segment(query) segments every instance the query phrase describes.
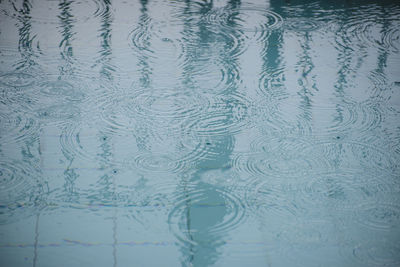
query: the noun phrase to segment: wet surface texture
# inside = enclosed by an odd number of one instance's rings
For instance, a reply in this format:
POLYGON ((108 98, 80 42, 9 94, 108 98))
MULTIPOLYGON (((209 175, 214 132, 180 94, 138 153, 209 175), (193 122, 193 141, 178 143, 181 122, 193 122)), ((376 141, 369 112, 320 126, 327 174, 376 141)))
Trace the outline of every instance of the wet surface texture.
POLYGON ((200 1, 152 1, 68 0, 52 1, 0 0, 0 266, 364 266, 400 266, 400 4, 395 1, 200 1))

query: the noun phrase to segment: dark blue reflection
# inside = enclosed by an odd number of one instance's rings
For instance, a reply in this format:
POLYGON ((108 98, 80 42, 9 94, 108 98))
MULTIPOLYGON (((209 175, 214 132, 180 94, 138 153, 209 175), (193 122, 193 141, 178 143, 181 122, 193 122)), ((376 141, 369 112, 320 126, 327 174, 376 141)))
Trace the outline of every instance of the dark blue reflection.
MULTIPOLYGON (((182 220, 179 224, 179 228, 184 234, 181 247, 182 257, 182 266, 211 266, 217 262, 230 228, 229 222, 226 221, 233 211, 230 206, 232 200, 225 194, 229 194, 229 189, 204 182, 203 177, 211 170, 225 170, 229 169, 231 154, 234 147, 235 137, 228 132, 221 136, 214 136, 212 131, 205 138, 205 143, 208 148, 207 154, 197 160, 194 167, 195 171, 186 176, 182 190, 184 202, 183 207, 175 207, 181 215, 174 212, 173 216, 181 216, 182 220)), ((192 16, 200 17, 213 9, 213 1, 197 4, 194 12, 191 3, 187 0, 184 14, 185 24, 184 35, 196 37, 186 41, 204 49, 192 52, 200 53, 195 56, 203 61, 189 60, 185 66, 184 81, 188 87, 192 86, 191 71, 199 65, 212 64, 213 57, 207 59, 207 55, 213 55, 212 49, 218 40, 213 39, 215 33, 208 28, 206 23, 192 19, 192 16)), ((229 54, 220 54, 220 60, 227 71, 238 68, 237 59, 229 54)), ((232 111, 227 104, 226 110, 222 110, 226 118, 220 123, 228 125, 233 116, 232 111)), ((225 8, 239 10, 241 1, 229 1, 225 8)), ((225 92, 226 95, 235 94, 238 85, 231 82, 225 92)), ((229 22, 229 27, 235 28, 235 17, 234 14, 229 22)), ((223 39, 219 42, 230 42, 223 39)), ((195 86, 192 90, 198 90, 195 86)))

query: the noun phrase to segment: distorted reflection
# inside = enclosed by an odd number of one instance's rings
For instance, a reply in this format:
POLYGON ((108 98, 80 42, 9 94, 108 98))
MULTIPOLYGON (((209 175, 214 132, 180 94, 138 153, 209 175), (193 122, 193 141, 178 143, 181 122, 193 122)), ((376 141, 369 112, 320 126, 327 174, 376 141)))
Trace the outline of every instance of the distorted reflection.
MULTIPOLYGON (((73 48, 71 42, 75 34, 73 29, 74 17, 72 13, 71 7, 73 3, 73 1, 64 0, 59 3, 60 15, 59 14, 60 24, 60 28, 62 36, 62 39, 58 46, 62 49, 61 51, 61 55, 64 61, 70 63, 73 57, 73 48)), ((62 71, 68 74, 71 70, 72 66, 68 64, 66 68, 62 68, 62 71)))
POLYGON ((13 4, 15 10, 17 10, 19 14, 18 16, 18 20, 20 24, 19 31, 19 41, 18 48, 20 52, 22 57, 21 61, 17 63, 16 69, 22 69, 30 67, 35 64, 35 51, 34 53, 35 45, 35 36, 31 32, 32 25, 31 20, 30 12, 31 14, 32 5, 29 0, 25 0, 22 4, 22 7, 18 8, 13 4))
POLYGON ((155 0, 82 0, 40 1, 0 1, 0 259, 2 266, 79 266, 83 264, 92 266, 297 266, 399 266, 400 207, 399 198, 400 122, 400 5, 391 1, 325 1, 155 0))

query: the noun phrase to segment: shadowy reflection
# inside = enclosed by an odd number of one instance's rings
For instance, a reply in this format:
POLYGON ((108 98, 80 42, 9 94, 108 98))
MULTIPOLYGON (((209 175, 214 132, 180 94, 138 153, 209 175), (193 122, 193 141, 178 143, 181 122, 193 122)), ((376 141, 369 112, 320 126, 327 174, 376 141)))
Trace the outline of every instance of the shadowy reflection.
POLYGON ((302 127, 308 126, 311 132, 312 122, 312 100, 311 98, 313 94, 312 90, 316 88, 316 85, 313 81, 311 84, 310 79, 311 79, 310 74, 314 67, 314 65, 309 54, 310 50, 310 37, 308 31, 304 35, 303 39, 304 41, 300 44, 303 50, 303 54, 298 65, 301 69, 301 77, 299 81, 301 89, 298 94, 301 96, 300 108, 303 112, 299 115, 303 124, 309 124, 302 127))
POLYGON ((91 200, 95 204, 105 205, 109 205, 113 207, 112 224, 112 235, 113 239, 112 248, 113 266, 116 267, 117 265, 117 246, 118 242, 117 237, 118 207, 118 202, 116 194, 116 187, 117 189, 116 180, 118 169, 109 169, 113 167, 107 164, 114 156, 113 149, 113 145, 109 143, 112 141, 111 135, 100 132, 101 152, 102 153, 98 155, 103 158, 101 169, 105 171, 110 170, 110 171, 101 176, 98 182, 98 184, 102 186, 94 191, 89 192, 89 195, 91 195, 91 200))
POLYGON ((215 263, 218 259, 220 252, 218 250, 224 243, 223 239, 226 233, 216 231, 214 227, 223 224, 224 218, 228 213, 224 196, 219 192, 215 186, 210 184, 199 181, 206 172, 205 170, 200 170, 190 178, 195 184, 193 192, 187 192, 186 199, 186 206, 184 210, 186 217, 186 229, 180 229, 186 233, 189 242, 180 248, 185 259, 181 265, 186 266, 188 262, 190 266, 209 266, 215 263))
MULTIPOLYGON (((377 65, 376 72, 382 74, 384 78, 385 82, 387 80, 386 73, 387 62, 389 57, 389 47, 385 48, 387 49, 379 49, 378 52, 378 60, 377 65)), ((381 36, 386 36, 390 35, 390 29, 395 27, 391 25, 391 21, 384 19, 386 20, 383 20, 381 32, 381 36)), ((383 17, 389 17, 389 15, 386 9, 382 7, 382 11, 383 17)), ((386 89, 387 88, 377 88, 378 91, 382 90, 382 91, 386 89)), ((378 92, 375 96, 380 96, 382 92, 378 92)), ((379 100, 381 99, 376 99, 379 100)))
POLYGON ((58 18, 60 19, 60 24, 62 39, 59 45, 60 48, 62 48, 61 56, 65 63, 63 66, 60 66, 60 70, 61 74, 72 74, 74 69, 73 64, 73 48, 71 42, 75 34, 73 30, 74 17, 72 14, 71 6, 73 1, 64 0, 59 3, 60 16, 59 14, 58 18))
MULTIPOLYGON (((262 73, 272 73, 280 67, 282 55, 279 49, 281 48, 282 44, 282 31, 271 31, 266 42, 264 42, 261 54, 263 55, 262 59, 263 59, 262 73)), ((270 5, 271 10, 279 14, 282 14, 283 1, 280 0, 278 1, 271 0, 270 5)))
POLYGON ((14 8, 18 13, 18 20, 20 24, 19 30, 19 40, 18 47, 20 54, 21 52, 22 60, 16 63, 16 69, 18 70, 30 67, 36 64, 34 60, 35 55, 33 48, 33 44, 35 36, 31 36, 31 27, 32 29, 31 20, 31 14, 32 5, 29 0, 24 0, 21 8, 17 8, 14 3, 12 3, 14 8))
MULTIPOLYGON (((101 16, 101 26, 100 30, 101 44, 101 50, 99 51, 100 59, 96 62, 101 64, 100 76, 104 80, 113 83, 114 79, 115 68, 111 62, 112 60, 112 49, 111 42, 112 30, 111 28, 113 20, 112 8, 112 4, 110 0, 103 0, 104 11, 101 16)), ((116 178, 117 170, 113 169, 110 174, 106 174, 101 177, 99 183, 103 185, 102 191, 99 195, 100 199, 96 200, 103 205, 109 204, 113 206, 112 225, 112 236, 113 240, 112 247, 113 267, 117 267, 117 247, 118 241, 117 239, 118 205, 116 193, 116 178)), ((110 164, 108 164, 114 156, 112 143, 113 139, 111 134, 100 132, 99 134, 102 152, 98 155, 102 157, 102 170, 110 169, 110 164)))
MULTIPOLYGON (((65 199, 64 200, 68 203, 76 203, 79 199, 79 192, 76 191, 75 186, 75 182, 76 180, 79 176, 73 168, 71 169, 68 167, 64 172, 65 183, 64 184, 65 199)), ((72 162, 71 160, 70 164, 71 166, 72 162)))
MULTIPOLYGON (((61 32, 62 38, 61 42, 59 43, 59 47, 62 48, 61 55, 63 64, 59 65, 60 76, 69 75, 73 74, 74 70, 73 63, 71 60, 73 56, 73 50, 71 40, 74 34, 73 31, 73 16, 71 12, 71 6, 73 1, 62 0, 58 6, 61 14, 57 17, 60 19, 60 25, 59 27, 61 32)), ((74 202, 78 201, 79 197, 79 193, 75 189, 75 181, 79 176, 73 168, 70 168, 75 158, 74 157, 66 159, 69 161, 69 166, 65 169, 64 174, 64 191, 65 195, 64 197, 64 201, 69 202, 74 202)))
MULTIPOLYGON (((139 18, 139 22, 140 32, 143 33, 144 38, 143 43, 146 46, 142 48, 145 50, 149 50, 150 48, 151 43, 150 42, 150 38, 146 33, 148 30, 151 19, 148 15, 147 12, 147 7, 148 1, 146 0, 141 0, 140 2, 142 7, 140 8, 141 14, 139 18)), ((139 66, 141 75, 140 80, 140 85, 142 88, 146 88, 151 85, 150 84, 150 80, 151 80, 150 76, 152 72, 152 68, 150 66, 148 62, 149 59, 146 53, 140 53, 138 56, 139 62, 139 66)))
MULTIPOLYGON (((185 185, 182 189, 185 201, 185 206, 179 215, 186 219, 186 223, 181 222, 179 230, 185 235, 185 242, 182 243, 181 249, 183 257, 182 266, 210 266, 218 260, 220 253, 219 249, 224 245, 224 241, 229 229, 218 229, 219 226, 224 225, 224 220, 233 211, 228 210, 228 205, 226 196, 221 192, 227 189, 205 182, 203 178, 210 170, 223 170, 227 168, 234 145, 234 137, 227 131, 226 135, 221 136, 213 135, 212 131, 207 138, 207 142, 211 147, 207 152, 206 156, 196 161, 195 168, 195 172, 191 172, 189 177, 186 178, 185 185)), ((218 57, 222 56, 222 65, 228 73, 231 68, 236 68, 237 63, 235 58, 232 58, 223 51, 218 55, 212 50, 215 39, 209 37, 214 35, 203 21, 193 21, 191 15, 195 14, 191 10, 191 5, 190 1, 186 1, 184 29, 184 36, 194 36, 193 39, 187 39, 188 42, 198 43, 194 46, 204 51, 194 51, 202 55, 212 55, 218 57), (198 27, 197 32, 193 32, 196 26, 198 27)), ((214 64, 210 60, 214 57, 205 57, 211 59, 204 61, 188 60, 184 68, 183 77, 183 81, 188 88, 192 87, 191 77, 192 73, 191 71, 202 64, 214 64)), ((203 15, 213 9, 213 2, 202 2, 197 15, 203 15)), ((233 116, 232 111, 227 104, 224 108, 223 113, 226 117, 222 123, 228 125, 233 116)), ((227 95, 234 93, 237 89, 237 85, 233 82, 228 89, 225 91, 227 95)), ((240 7, 240 1, 229 1, 228 6, 231 9, 240 7)), ((234 27, 235 19, 233 16, 230 26, 234 27)), ((200 88, 192 88, 195 90, 200 88)), ((213 112, 212 108, 209 112, 213 112)))
MULTIPOLYGON (((18 30, 19 36, 18 49, 21 55, 22 59, 16 63, 16 69, 18 70, 27 69, 33 71, 30 68, 38 65, 35 61, 35 50, 34 43, 35 35, 32 36, 31 31, 32 27, 31 20, 32 3, 28 0, 23 0, 21 8, 17 8, 14 2, 12 2, 13 7, 18 13, 18 21, 19 26, 18 30)), ((34 179, 38 179, 38 183, 34 185, 39 190, 33 190, 33 194, 38 194, 30 196, 36 214, 35 227, 33 266, 37 266, 39 238, 39 223, 41 202, 45 193, 45 185, 42 184, 41 177, 34 177, 34 179)), ((41 164, 37 154, 31 154, 35 149, 37 144, 36 139, 33 137, 25 141, 21 148, 22 157, 24 162, 32 166, 36 166, 36 164, 41 164)), ((40 50, 40 49, 37 43, 36 49, 40 50)), ((41 172, 37 173, 41 175, 41 172)))
POLYGON ((103 0, 104 10, 101 17, 101 26, 100 30, 101 42, 100 58, 97 62, 102 64, 101 73, 102 77, 109 81, 113 81, 113 76, 112 76, 115 71, 115 67, 111 63, 112 56, 111 41, 111 33, 112 31, 111 26, 113 19, 111 10, 112 8, 110 0, 103 0))

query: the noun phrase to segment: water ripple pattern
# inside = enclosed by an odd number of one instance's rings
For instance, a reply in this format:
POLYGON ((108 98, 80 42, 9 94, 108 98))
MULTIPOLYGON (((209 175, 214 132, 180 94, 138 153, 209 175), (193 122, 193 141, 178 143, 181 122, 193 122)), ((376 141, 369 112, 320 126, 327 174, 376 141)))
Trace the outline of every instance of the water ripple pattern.
POLYGON ((257 139, 255 139, 251 145, 251 152, 239 153, 233 157, 232 163, 235 168, 247 175, 259 177, 278 177, 284 181, 294 179, 295 181, 300 173, 305 175, 321 171, 329 167, 329 162, 320 151, 314 149, 315 144, 310 140, 293 137, 289 136, 285 138, 270 136, 264 136, 257 139))
POLYGON ((141 153, 134 159, 134 163, 137 168, 142 168, 146 170, 152 171, 163 172, 178 172, 179 170, 180 169, 184 167, 181 163, 172 158, 167 155, 169 154, 155 153, 141 153))
POLYGON ((248 117, 252 106, 251 101, 241 94, 232 94, 232 95, 220 97, 216 97, 208 109, 201 113, 199 118, 195 120, 190 119, 186 127, 186 131, 191 132, 198 136, 212 136, 225 135, 229 133, 235 134, 245 128, 249 121, 248 117))
POLYGON ((373 230, 384 231, 389 231, 392 229, 397 229, 399 225, 400 215, 400 206, 396 203, 363 203, 363 205, 357 208, 357 212, 358 218, 363 218, 359 220, 360 224, 373 230))
POLYGON ((224 30, 237 30, 252 34, 258 38, 263 39, 267 37, 269 32, 280 27, 283 21, 282 17, 278 14, 270 10, 268 10, 262 7, 250 6, 246 6, 239 9, 232 9, 222 8, 216 9, 206 15, 206 21, 211 24, 220 25, 226 29, 224 30))
POLYGON ((371 46, 375 47, 384 51, 390 50, 398 52, 400 43, 399 36, 399 23, 398 16, 396 19, 384 18, 382 19, 388 21, 383 21, 384 28, 380 28, 376 22, 379 15, 374 9, 370 8, 368 13, 358 11, 355 11, 361 13, 357 16, 351 16, 347 22, 340 29, 337 41, 338 45, 345 49, 355 49, 354 46, 365 49, 371 46))
POLYGON ((155 90, 141 90, 127 96, 124 102, 124 109, 128 114, 132 114, 132 117, 141 116, 144 120, 147 117, 161 121, 167 119, 181 120, 189 118, 194 119, 199 114, 207 110, 210 104, 206 96, 189 91, 168 89, 159 89, 155 90), (190 105, 186 104, 190 103, 190 105))
POLYGON ((310 32, 314 31, 318 29, 322 26, 321 23, 314 19, 306 18, 289 18, 284 20, 284 26, 287 30, 297 32, 310 32))
POLYGON ((17 142, 24 140, 34 139, 38 139, 38 132, 40 128, 39 121, 27 113, 13 112, 12 111, 6 112, 1 111, 0 116, 1 127, 0 125, 1 132, 0 139, 2 143, 17 142))
POLYGON ((235 227, 242 222, 245 217, 244 205, 239 198, 228 191, 216 188, 211 188, 206 185, 191 185, 183 195, 176 199, 176 203, 174 208, 169 215, 168 219, 171 229, 180 241, 186 244, 199 245, 204 245, 208 243, 218 242, 218 237, 229 230, 235 227), (212 220, 205 218, 206 214, 214 214, 212 220), (195 238, 198 236, 200 239, 195 238))
POLYGON ((22 88, 30 86, 34 84, 36 80, 35 77, 28 73, 18 72, 9 72, 11 73, 7 73, 0 75, 0 84, 10 87, 17 88, 22 88))
POLYGON ((389 239, 390 240, 382 240, 379 245, 371 245, 366 242, 357 246, 353 250, 353 255, 356 261, 367 266, 397 266, 400 262, 400 258, 398 255, 399 247, 397 242, 389 239))
POLYGON ((153 0, 128 1, 124 0, 0 0, 0 247, 1 263, 6 266, 37 266, 50 261, 52 265, 125 266, 293 266, 399 266, 400 211, 400 4, 395 1, 325 1, 193 0, 187 1, 153 0))
MULTIPOLYGON (((172 64, 183 65, 185 50, 186 48, 181 39, 172 37, 168 31, 172 29, 167 28, 168 24, 167 21, 158 21, 153 19, 148 16, 142 16, 139 24, 135 26, 128 36, 128 42, 133 51, 139 52, 142 57, 147 60, 156 60, 160 57, 170 58, 172 64), (157 46, 157 49, 153 48, 157 46)), ((179 32, 179 28, 174 31, 179 32)))
POLYGON ((73 83, 67 81, 59 80, 55 80, 53 81, 49 81, 42 83, 41 83, 37 86, 40 88, 40 92, 44 95, 48 97, 56 98, 57 97, 63 97, 67 100, 74 102, 75 101, 81 101, 85 98, 85 94, 82 92, 80 84, 75 82, 73 83))
POLYGON ((14 213, 20 213, 24 214, 30 210, 32 213, 32 207, 39 207, 44 198, 46 187, 41 178, 40 172, 35 168, 31 167, 28 163, 21 163, 13 161, 0 161, 0 207, 1 211, 0 215, 0 223, 5 223, 12 219, 13 219, 14 213))

